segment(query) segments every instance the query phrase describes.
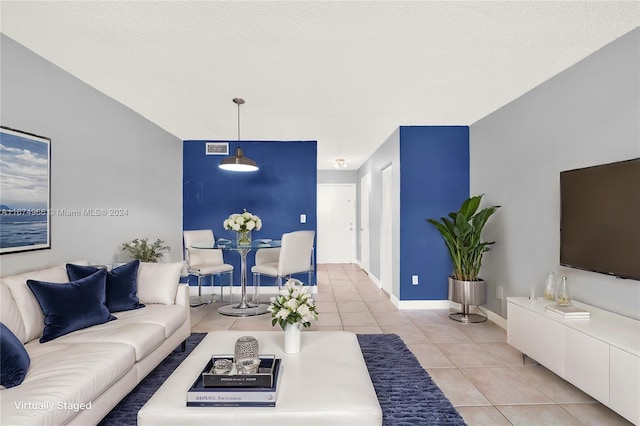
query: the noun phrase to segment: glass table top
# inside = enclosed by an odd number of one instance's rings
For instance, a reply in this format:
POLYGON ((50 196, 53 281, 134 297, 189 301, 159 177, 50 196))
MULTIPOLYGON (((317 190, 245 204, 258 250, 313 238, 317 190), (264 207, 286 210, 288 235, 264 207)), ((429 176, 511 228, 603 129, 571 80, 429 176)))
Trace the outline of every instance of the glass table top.
POLYGON ((221 238, 213 242, 195 242, 191 244, 191 247, 201 249, 212 249, 235 250, 247 250, 265 248, 276 248, 281 246, 281 240, 261 239, 252 240, 251 244, 243 245, 237 245, 236 241, 221 238))

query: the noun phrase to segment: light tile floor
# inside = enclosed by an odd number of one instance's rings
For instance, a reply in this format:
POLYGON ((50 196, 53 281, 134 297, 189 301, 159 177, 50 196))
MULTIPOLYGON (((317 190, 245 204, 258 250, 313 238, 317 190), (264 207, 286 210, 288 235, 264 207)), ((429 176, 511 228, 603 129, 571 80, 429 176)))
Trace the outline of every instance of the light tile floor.
MULTIPOLYGON (((317 330, 345 330, 357 333, 394 333, 400 336, 433 379, 458 410, 469 425, 631 425, 626 420, 545 368, 528 359, 524 366, 521 353, 508 345, 506 331, 490 321, 479 324, 464 324, 448 319, 448 310, 398 310, 390 301, 388 296, 376 286, 358 266, 350 264, 320 264, 318 268, 318 292, 315 296, 320 318, 310 329, 317 330)), ((218 303, 192 309, 192 332, 204 332, 218 330, 272 330, 270 314, 253 317, 238 318, 223 316, 217 313, 218 303)))

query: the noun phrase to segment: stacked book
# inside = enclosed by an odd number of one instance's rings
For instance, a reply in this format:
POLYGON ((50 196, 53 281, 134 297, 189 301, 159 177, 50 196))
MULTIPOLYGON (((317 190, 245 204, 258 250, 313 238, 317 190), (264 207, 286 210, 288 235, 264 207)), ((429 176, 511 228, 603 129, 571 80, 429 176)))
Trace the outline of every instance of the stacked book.
POLYGON ((550 304, 545 307, 545 311, 553 314, 561 318, 566 320, 573 319, 590 319, 590 312, 584 309, 574 306, 560 306, 556 304, 550 304))
POLYGON ((186 406, 191 407, 275 407, 281 360, 274 357, 260 357, 261 362, 257 374, 238 374, 234 372, 227 374, 216 374, 212 372, 214 362, 218 359, 214 356, 208 363, 188 391, 186 406))

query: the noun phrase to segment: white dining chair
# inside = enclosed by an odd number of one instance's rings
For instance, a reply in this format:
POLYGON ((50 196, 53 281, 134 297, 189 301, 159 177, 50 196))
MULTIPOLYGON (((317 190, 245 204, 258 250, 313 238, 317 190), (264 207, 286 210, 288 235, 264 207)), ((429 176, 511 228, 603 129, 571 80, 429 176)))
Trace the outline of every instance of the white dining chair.
POLYGON ((315 231, 304 230, 306 231, 296 231, 283 234, 280 248, 271 248, 259 249, 256 253, 255 262, 257 263, 251 269, 253 276, 254 293, 259 295, 260 281, 260 276, 265 275, 275 277, 279 289, 282 288, 282 279, 297 273, 308 273, 308 284, 313 285, 312 279, 314 270, 313 261, 313 244, 315 235, 315 231))
POLYGON ((185 255, 185 260, 187 264, 188 275, 196 275, 198 282, 198 296, 190 298, 191 306, 198 306, 211 303, 215 301, 214 295, 203 298, 202 293, 201 281, 203 277, 211 276, 213 288, 215 275, 221 277, 221 297, 223 297, 224 289, 222 278, 225 274, 229 276, 229 288, 231 296, 233 281, 233 265, 224 263, 223 252, 219 249, 205 249, 190 247, 195 243, 211 243, 212 247, 215 242, 214 235, 212 230, 192 230, 183 232, 185 255))

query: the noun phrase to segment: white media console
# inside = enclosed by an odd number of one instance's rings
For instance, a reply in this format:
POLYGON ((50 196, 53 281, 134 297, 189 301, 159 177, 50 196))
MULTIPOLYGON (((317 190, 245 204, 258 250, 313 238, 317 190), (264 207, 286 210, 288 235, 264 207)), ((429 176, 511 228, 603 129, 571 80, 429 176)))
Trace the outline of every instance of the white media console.
POLYGON ((533 359, 635 424, 640 424, 640 321, 609 312, 595 307, 573 301, 574 305, 590 311, 590 320, 564 320, 554 314, 545 311, 545 306, 552 303, 539 298, 534 302, 525 297, 508 297, 508 343, 519 351, 533 359))

